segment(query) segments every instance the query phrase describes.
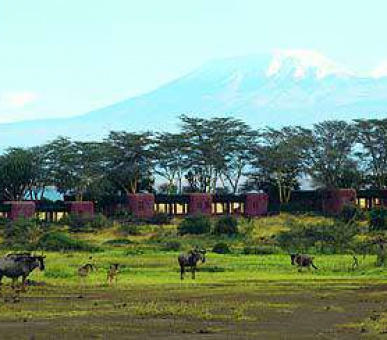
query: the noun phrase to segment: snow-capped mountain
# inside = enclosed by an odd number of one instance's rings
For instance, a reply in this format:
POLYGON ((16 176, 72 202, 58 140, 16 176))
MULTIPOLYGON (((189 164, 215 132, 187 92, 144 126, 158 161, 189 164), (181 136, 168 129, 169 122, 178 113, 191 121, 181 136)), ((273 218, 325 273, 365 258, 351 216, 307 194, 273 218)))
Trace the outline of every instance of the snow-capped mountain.
POLYGON ((272 59, 268 68, 267 73, 268 76, 275 76, 276 74, 280 74, 285 72, 297 79, 301 79, 311 75, 319 79, 323 78, 330 75, 341 76, 350 76, 353 74, 318 52, 306 50, 276 50, 273 54, 272 59))
POLYGON ((248 56, 212 61, 187 75, 145 95, 128 99, 105 108, 72 118, 35 121, 0 125, 0 148, 13 145, 33 145, 63 135, 83 139, 100 138, 112 130, 172 130, 177 128, 179 114, 186 114, 206 117, 213 116, 230 116, 242 119, 256 128, 268 125, 276 127, 291 124, 295 124, 307 126, 327 119, 347 119, 373 117, 375 118, 386 117, 387 109, 387 64, 377 69, 368 77, 359 77, 317 52, 300 50, 278 50, 266 55, 248 56))

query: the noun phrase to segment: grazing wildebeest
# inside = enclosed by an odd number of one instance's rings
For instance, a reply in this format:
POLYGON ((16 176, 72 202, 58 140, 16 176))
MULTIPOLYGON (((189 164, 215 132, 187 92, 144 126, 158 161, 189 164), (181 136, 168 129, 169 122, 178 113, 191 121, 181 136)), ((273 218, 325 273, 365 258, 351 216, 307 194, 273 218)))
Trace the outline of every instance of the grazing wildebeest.
POLYGON ((315 258, 308 256, 310 255, 302 254, 291 254, 291 264, 293 265, 297 265, 298 266, 300 271, 301 271, 303 267, 308 267, 309 270, 311 266, 315 269, 317 269, 318 268, 314 265, 313 260, 315 258))
POLYGON ((180 254, 178 258, 178 260, 180 267, 181 276, 181 280, 183 280, 186 266, 190 268, 192 273, 192 279, 195 279, 195 272, 197 268, 197 264, 200 260, 203 264, 206 260, 205 256, 206 252, 205 250, 193 249, 195 250, 191 250, 188 254, 180 254))
POLYGON ((112 264, 109 268, 107 274, 107 279, 111 285, 114 279, 116 284, 117 282, 117 278, 118 274, 119 264, 112 264))
POLYGON ((352 269, 358 268, 359 266, 359 264, 357 256, 354 255, 353 257, 353 261, 354 261, 352 265, 352 269))
POLYGON ((40 256, 32 255, 29 253, 16 253, 12 254, 9 254, 1 258, 0 259, 0 286, 3 275, 12 279, 12 288, 14 288, 17 281, 19 277, 22 277, 22 284, 24 290, 26 279, 33 270, 39 267, 40 271, 45 269, 44 260, 45 256, 40 256))
POLYGON ((78 268, 78 275, 80 278, 84 278, 88 276, 90 272, 91 271, 95 268, 94 267, 92 264, 88 263, 78 268))

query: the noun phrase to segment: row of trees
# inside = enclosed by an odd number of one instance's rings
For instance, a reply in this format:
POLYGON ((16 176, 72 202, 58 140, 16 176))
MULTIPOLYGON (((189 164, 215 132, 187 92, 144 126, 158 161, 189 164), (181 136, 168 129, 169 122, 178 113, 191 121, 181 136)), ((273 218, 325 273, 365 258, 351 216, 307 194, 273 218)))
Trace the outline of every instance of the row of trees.
POLYGON ((315 125, 310 129, 294 126, 277 129, 269 128, 253 129, 242 121, 231 118, 196 118, 181 115, 181 127, 179 132, 151 133, 113 132, 103 141, 84 142, 62 137, 43 145, 29 148, 11 148, 0 156, 0 195, 2 199, 19 200, 24 198, 41 199, 48 186, 55 186, 60 193, 75 194, 80 201, 86 193, 95 199, 105 194, 133 193, 145 190, 169 193, 198 192, 230 192, 235 193, 245 190, 275 188, 281 202, 289 202, 291 190, 298 188, 303 177, 307 178, 315 187, 338 188, 385 188, 387 183, 387 120, 357 120, 350 123, 342 121, 328 121, 315 125))

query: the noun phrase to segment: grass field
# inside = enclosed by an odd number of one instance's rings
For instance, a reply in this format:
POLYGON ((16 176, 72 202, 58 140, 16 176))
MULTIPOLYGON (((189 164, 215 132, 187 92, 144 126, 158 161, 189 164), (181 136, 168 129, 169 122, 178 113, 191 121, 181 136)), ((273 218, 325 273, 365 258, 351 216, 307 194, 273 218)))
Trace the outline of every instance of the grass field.
MULTIPOLYGON (((104 246, 103 251, 90 254, 75 252, 66 253, 50 252, 46 254, 46 270, 42 272, 36 271, 29 277, 38 285, 28 287, 27 293, 13 292, 10 287, 10 280, 4 279, 0 300, 0 339, 133 339, 137 338, 214 339, 238 338, 243 339, 383 339, 387 330, 387 271, 374 265, 374 256, 359 257, 360 267, 352 271, 352 255, 317 255, 315 260, 318 270, 298 272, 290 263, 288 255, 243 255, 236 251, 232 254, 222 255, 209 252, 206 263, 201 266, 194 282, 188 272, 184 281, 180 280, 177 258, 179 252, 168 252, 159 250, 153 231, 150 227, 142 235, 127 238, 136 243, 120 247, 104 246), (108 266, 115 262, 122 265, 117 285, 107 285, 106 274, 108 266), (84 282, 77 277, 77 267, 91 261, 98 267, 84 282)), ((114 230, 106 230, 99 233, 77 235, 101 247, 107 240, 119 237, 114 230)), ((187 247, 199 242, 209 245, 220 240, 210 237, 196 236, 179 240, 187 247)), ((265 233, 281 228, 280 220, 271 219, 265 233)), ((228 241, 236 248, 242 244, 242 240, 237 237, 228 241)), ((170 231, 171 227, 165 227, 161 237, 175 237, 170 231)), ((260 238, 261 230, 257 227, 253 234, 260 238)))

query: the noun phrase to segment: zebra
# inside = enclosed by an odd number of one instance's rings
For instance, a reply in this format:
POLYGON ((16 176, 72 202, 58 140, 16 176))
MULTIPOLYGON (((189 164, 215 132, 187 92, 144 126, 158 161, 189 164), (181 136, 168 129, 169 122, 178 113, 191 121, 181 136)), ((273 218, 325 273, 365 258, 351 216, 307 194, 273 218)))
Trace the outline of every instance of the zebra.
POLYGON ((206 260, 205 256, 206 252, 205 250, 193 249, 195 250, 191 250, 188 254, 180 254, 178 258, 178 262, 180 266, 180 275, 182 281, 184 278, 185 268, 188 267, 191 269, 192 275, 192 279, 195 279, 195 272, 197 269, 197 264, 200 260, 203 264, 206 260))

